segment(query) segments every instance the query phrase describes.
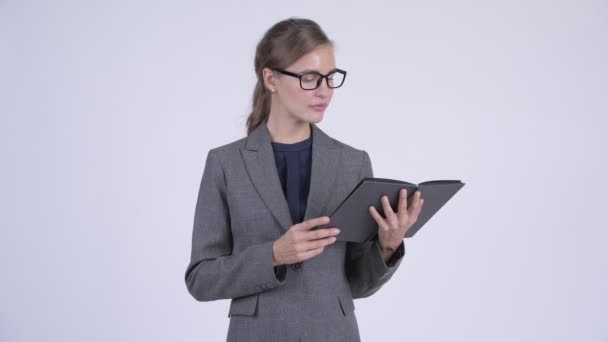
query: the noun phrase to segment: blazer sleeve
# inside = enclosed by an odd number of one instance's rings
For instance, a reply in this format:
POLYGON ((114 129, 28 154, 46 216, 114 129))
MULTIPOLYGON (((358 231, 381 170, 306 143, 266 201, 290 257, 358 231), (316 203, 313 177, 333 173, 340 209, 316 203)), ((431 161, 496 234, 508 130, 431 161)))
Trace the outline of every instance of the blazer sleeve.
POLYGON ((188 291, 197 301, 208 301, 233 298, 250 295, 268 290, 283 284, 285 279, 286 271, 286 265, 272 267, 273 241, 252 245, 240 252, 235 254, 232 249, 233 243, 230 222, 230 216, 226 193, 226 178, 217 151, 213 149, 208 152, 200 186, 195 209, 192 239, 191 260, 185 273, 185 280, 188 291))
MULTIPOLYGON (((386 264, 385 263, 377 240, 363 243, 347 242, 347 248, 345 262, 345 269, 350 287, 352 292, 353 298, 360 298, 369 297, 380 289, 392 276, 400 265, 405 253, 405 249, 403 241, 386 264)), ((366 177, 373 177, 373 171, 370 159, 367 152, 363 150, 363 161, 359 177, 359 181, 366 177)))

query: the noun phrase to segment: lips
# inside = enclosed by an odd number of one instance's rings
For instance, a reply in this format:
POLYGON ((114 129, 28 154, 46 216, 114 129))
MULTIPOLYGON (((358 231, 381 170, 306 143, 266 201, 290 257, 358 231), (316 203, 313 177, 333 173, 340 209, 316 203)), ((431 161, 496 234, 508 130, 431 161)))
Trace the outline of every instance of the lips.
POLYGON ((327 106, 326 102, 325 104, 320 104, 309 106, 315 109, 325 109, 327 106))

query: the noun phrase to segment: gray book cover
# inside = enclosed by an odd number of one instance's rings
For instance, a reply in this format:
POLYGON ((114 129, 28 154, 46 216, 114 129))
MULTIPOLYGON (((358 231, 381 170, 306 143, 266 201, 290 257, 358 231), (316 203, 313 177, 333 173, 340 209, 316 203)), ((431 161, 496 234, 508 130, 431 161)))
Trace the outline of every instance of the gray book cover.
POLYGON ((459 180, 440 180, 428 181, 416 184, 398 180, 382 178, 368 178, 362 179, 359 183, 346 197, 330 216, 330 223, 315 227, 315 229, 333 227, 338 227, 341 231, 337 237, 338 241, 364 242, 376 240, 378 227, 376 222, 369 212, 369 206, 373 205, 384 218, 384 212, 380 196, 387 195, 392 208, 396 212, 399 199, 399 190, 406 187, 408 195, 408 204, 412 201, 414 192, 419 190, 425 200, 421 211, 416 222, 408 230, 404 236, 408 238, 414 236, 418 230, 456 194, 465 184, 459 180))

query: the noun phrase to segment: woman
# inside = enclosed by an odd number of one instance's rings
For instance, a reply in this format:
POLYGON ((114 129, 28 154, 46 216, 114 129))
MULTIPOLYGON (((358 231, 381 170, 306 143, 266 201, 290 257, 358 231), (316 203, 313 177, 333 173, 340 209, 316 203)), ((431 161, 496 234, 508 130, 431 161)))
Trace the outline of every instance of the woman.
POLYGON ((336 68, 333 51, 333 43, 316 23, 310 20, 292 18, 277 23, 268 30, 257 46, 254 69, 258 78, 253 98, 253 109, 247 121, 247 137, 213 149, 208 152, 199 191, 194 220, 191 261, 184 276, 191 296, 200 301, 230 299, 228 341, 360 341, 353 299, 371 296, 390 279, 400 264, 404 253, 403 239, 406 231, 415 221, 421 209, 420 193, 416 192, 411 206, 407 206, 406 193, 402 191, 397 212, 393 212, 386 197, 382 198, 386 220, 372 206, 369 211, 379 225, 378 241, 366 243, 336 242, 337 228, 309 230, 314 227, 329 222, 328 216, 363 177, 373 177, 369 154, 328 136, 315 124, 321 121, 334 89, 342 85, 347 72, 336 68))

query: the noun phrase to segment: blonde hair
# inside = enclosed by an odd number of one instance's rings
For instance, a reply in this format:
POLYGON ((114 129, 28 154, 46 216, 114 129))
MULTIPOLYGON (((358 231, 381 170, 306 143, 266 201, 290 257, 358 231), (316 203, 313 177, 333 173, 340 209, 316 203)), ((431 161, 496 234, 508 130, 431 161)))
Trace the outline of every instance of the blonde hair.
POLYGON ((335 43, 328 38, 319 25, 313 20, 293 17, 277 23, 268 29, 257 45, 254 64, 257 81, 253 94, 251 112, 248 117, 246 123, 248 135, 262 122, 269 116, 271 103, 271 94, 264 84, 262 72, 263 68, 285 68, 320 45, 327 44, 333 47, 335 43))

